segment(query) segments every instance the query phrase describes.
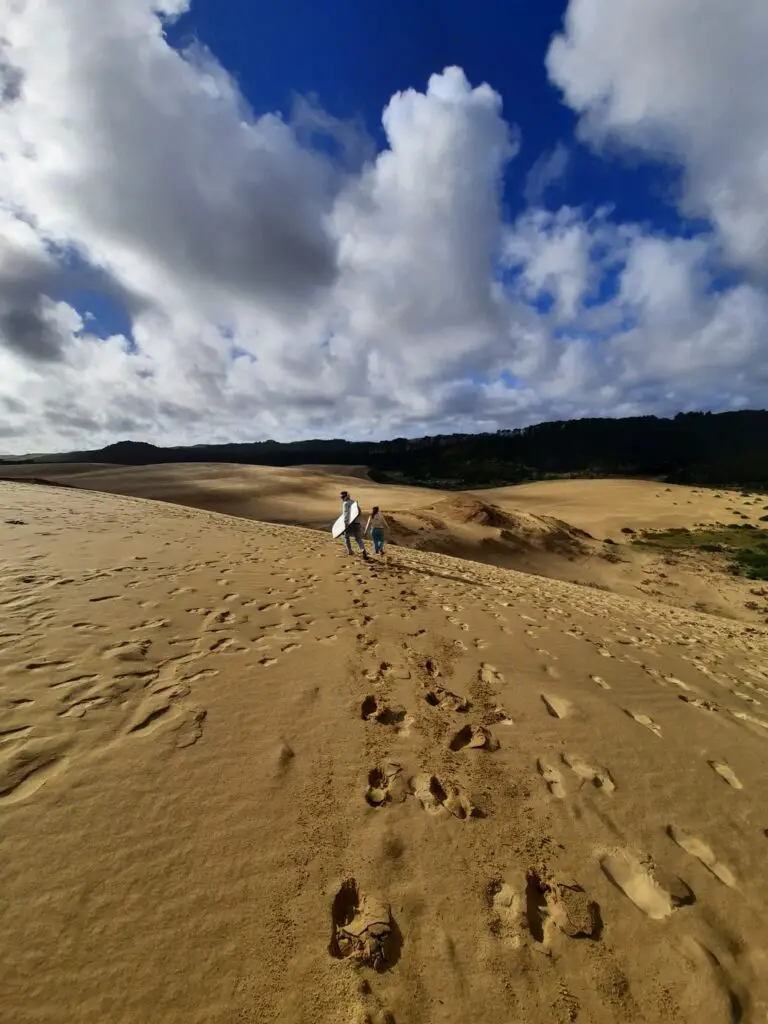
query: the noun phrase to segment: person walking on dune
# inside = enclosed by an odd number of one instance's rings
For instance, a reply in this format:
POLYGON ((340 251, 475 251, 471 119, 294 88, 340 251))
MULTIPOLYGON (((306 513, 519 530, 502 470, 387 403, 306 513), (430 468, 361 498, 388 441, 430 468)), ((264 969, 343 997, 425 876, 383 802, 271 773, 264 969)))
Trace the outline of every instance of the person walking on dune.
POLYGON ((364 537, 370 532, 372 538, 375 554, 382 555, 384 550, 385 530, 388 526, 385 518, 381 512, 379 506, 374 507, 368 519, 364 532, 364 537))
POLYGON ((353 506, 356 504, 350 496, 348 491, 344 490, 340 495, 342 503, 342 514, 344 518, 345 529, 343 535, 348 555, 352 555, 352 540, 354 539, 364 558, 368 558, 363 536, 358 510, 358 514, 353 520, 353 506))

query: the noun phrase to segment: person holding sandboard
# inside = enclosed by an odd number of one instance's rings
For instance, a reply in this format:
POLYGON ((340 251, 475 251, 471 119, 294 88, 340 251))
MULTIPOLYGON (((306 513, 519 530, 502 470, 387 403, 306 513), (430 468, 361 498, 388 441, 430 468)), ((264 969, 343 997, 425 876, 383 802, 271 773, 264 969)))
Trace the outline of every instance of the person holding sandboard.
POLYGON ((368 557, 363 537, 360 520, 360 512, 358 504, 351 498, 348 491, 344 490, 340 494, 342 505, 341 514, 334 525, 331 533, 335 538, 343 533, 347 554, 352 555, 352 540, 354 539, 364 558, 368 557))

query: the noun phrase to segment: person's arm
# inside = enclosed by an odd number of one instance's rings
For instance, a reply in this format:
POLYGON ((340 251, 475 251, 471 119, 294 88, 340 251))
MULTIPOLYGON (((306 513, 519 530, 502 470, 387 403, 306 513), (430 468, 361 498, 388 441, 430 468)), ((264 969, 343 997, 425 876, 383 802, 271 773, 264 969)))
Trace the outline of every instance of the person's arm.
POLYGON ((382 527, 389 529, 389 525, 385 517, 382 513, 379 513, 381 523, 382 527))
POLYGON ((351 512, 351 501, 348 499, 343 502, 342 510, 344 518, 344 523, 347 527, 349 524, 351 512))

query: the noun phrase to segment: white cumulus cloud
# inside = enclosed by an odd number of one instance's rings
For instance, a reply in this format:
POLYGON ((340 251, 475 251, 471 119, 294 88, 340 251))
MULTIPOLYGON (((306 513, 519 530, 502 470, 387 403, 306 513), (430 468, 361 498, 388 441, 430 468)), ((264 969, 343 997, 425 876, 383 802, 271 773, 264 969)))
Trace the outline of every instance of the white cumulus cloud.
POLYGON ((733 261, 768 278, 768 79, 768 4, 763 0, 739 0, 733 3, 707 0, 569 0, 564 32, 553 41, 547 59, 549 74, 581 119, 581 136, 597 145, 620 144, 680 164, 684 173, 681 207, 688 214, 713 219, 733 261))

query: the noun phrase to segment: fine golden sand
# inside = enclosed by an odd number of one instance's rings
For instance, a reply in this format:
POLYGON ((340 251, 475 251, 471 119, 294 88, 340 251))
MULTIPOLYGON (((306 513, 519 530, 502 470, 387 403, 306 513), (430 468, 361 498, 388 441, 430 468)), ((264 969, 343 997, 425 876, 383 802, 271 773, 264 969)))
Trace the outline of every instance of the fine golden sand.
POLYGON ((662 484, 643 480, 562 480, 462 493, 414 487, 377 485, 369 479, 365 467, 321 466, 276 467, 187 463, 130 467, 79 463, 3 466, 0 475, 14 479, 38 479, 105 492, 156 499, 266 522, 305 526, 326 532, 338 512, 340 489, 349 489, 367 514, 373 505, 381 505, 390 524, 389 538, 400 545, 581 584, 626 596, 650 598, 666 604, 760 624, 766 623, 765 600, 754 601, 755 584, 726 574, 724 558, 691 551, 671 556, 633 545, 624 530, 663 529, 709 523, 761 525, 768 509, 768 496, 662 484))
MULTIPOLYGON (((764 627, 411 548, 392 547, 380 562, 350 558, 324 533, 88 490, 0 483, 0 893, 0 1021, 12 1024, 360 1024, 761 1023, 768 1017, 768 799, 768 631, 764 627)), ((593 533, 613 512, 569 516, 554 503, 545 513, 593 533)), ((337 477, 329 469, 330 507, 322 513, 319 482, 298 504, 333 519, 337 477)), ((290 518, 284 485, 260 500, 290 518)), ((411 510, 440 500, 421 493, 411 510)))

